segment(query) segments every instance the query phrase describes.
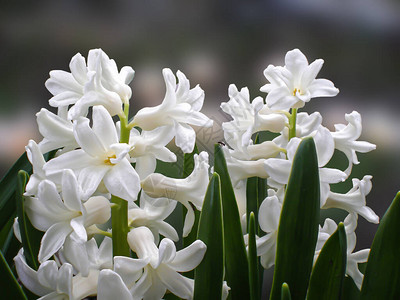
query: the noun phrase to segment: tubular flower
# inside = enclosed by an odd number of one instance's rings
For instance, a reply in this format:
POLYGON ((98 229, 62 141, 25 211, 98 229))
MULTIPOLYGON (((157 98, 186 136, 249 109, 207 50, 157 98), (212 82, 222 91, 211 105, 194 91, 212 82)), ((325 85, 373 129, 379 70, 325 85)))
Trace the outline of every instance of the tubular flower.
POLYGON ((119 143, 116 128, 110 115, 104 107, 96 105, 93 109, 93 125, 91 129, 89 123, 89 119, 81 117, 74 122, 74 131, 75 137, 81 149, 71 151, 61 155, 49 161, 44 167, 47 175, 54 175, 61 170, 70 168, 78 173, 78 179, 83 191, 83 198, 86 199, 93 195, 101 182, 103 182, 108 191, 112 194, 128 201, 135 201, 140 188, 139 184, 140 178, 130 163, 128 154, 131 148, 128 144, 119 143))
POLYGON ((336 132, 332 132, 332 135, 335 142, 335 148, 343 152, 347 157, 349 161, 349 167, 344 171, 347 175, 351 173, 352 165, 359 163, 356 153, 357 152, 365 153, 376 149, 376 145, 363 141, 357 141, 361 134, 362 128, 361 121, 361 117, 359 113, 354 111, 350 114, 346 114, 345 118, 348 122, 347 126, 343 124, 335 124, 336 132))
POLYGON ((171 240, 164 238, 161 242, 159 248, 155 245, 153 235, 147 227, 139 227, 130 231, 128 235, 128 242, 131 248, 137 255, 139 259, 134 259, 127 257, 114 257, 114 271, 105 270, 100 273, 99 284, 99 291, 98 296, 100 300, 122 295, 122 299, 161 299, 167 290, 181 298, 186 299, 193 299, 194 280, 185 277, 177 272, 186 272, 195 268, 202 260, 206 250, 206 246, 202 241, 198 240, 193 243, 188 247, 176 252, 175 245, 171 240))
POLYGON ((175 132, 175 143, 185 153, 189 153, 193 151, 196 137, 196 133, 190 125, 206 127, 212 127, 213 121, 200 112, 203 105, 204 97, 204 91, 198 86, 190 90, 190 85, 189 81, 183 73, 178 70, 177 75, 179 81, 178 85, 174 75, 170 69, 163 69, 163 74, 166 85, 166 94, 162 103, 155 107, 147 107, 140 109, 133 119, 133 123, 144 130, 149 131, 153 130, 158 127, 168 125, 170 129, 175 132))
POLYGON ((329 208, 333 207, 338 208, 345 210, 350 213, 356 213, 364 217, 368 221, 376 224, 379 223, 379 218, 372 209, 366 206, 366 197, 371 190, 372 186, 371 180, 373 176, 367 175, 361 180, 355 178, 352 180, 353 184, 353 188, 349 190, 346 194, 341 194, 330 192, 327 200, 321 208, 329 208))
POLYGON ((208 160, 208 153, 202 151, 200 154, 194 156, 195 165, 192 173, 187 178, 179 179, 170 178, 158 173, 154 173, 145 178, 141 183, 143 191, 151 197, 156 198, 162 198, 162 197, 176 200, 182 203, 188 210, 185 219, 183 231, 183 237, 187 236, 190 232, 194 223, 194 211, 192 205, 198 210, 201 210, 209 179, 208 171, 209 167, 208 160))
POLYGON ((73 233, 74 238, 82 242, 86 242, 87 238, 86 228, 94 224, 100 224, 104 223, 110 218, 111 214, 110 203, 106 198, 99 196, 90 198, 86 203, 82 204, 81 200, 79 187, 75 176, 71 170, 65 170, 62 179, 62 199, 53 182, 46 180, 42 181, 39 185, 37 198, 28 197, 25 204, 27 214, 34 227, 41 231, 45 231, 39 252, 39 261, 42 262, 48 259, 61 248, 67 236, 73 233))
POLYGON ((249 146, 252 134, 259 131, 268 130, 272 132, 278 132, 282 131, 286 124, 286 120, 285 116, 275 113, 261 113, 269 111, 265 107, 261 97, 256 97, 250 104, 250 97, 248 88, 242 88, 239 92, 235 85, 231 84, 228 91, 230 99, 228 102, 221 103, 221 107, 223 111, 231 116, 233 120, 229 122, 224 122, 222 125, 224 132, 225 141, 234 149, 241 149, 243 153, 243 147, 249 146))
POLYGON ((71 73, 59 70, 51 71, 50 77, 46 82, 46 87, 54 96, 49 100, 50 106, 59 107, 66 107, 73 105, 68 113, 68 119, 76 119, 80 116, 86 116, 89 106, 102 105, 108 110, 111 115, 122 113, 122 104, 128 103, 131 96, 131 90, 128 84, 132 81, 134 74, 132 67, 123 67, 119 73, 115 61, 111 59, 100 49, 94 49, 89 51, 87 65, 83 56, 79 53, 72 58, 69 66, 71 73))
POLYGON ((277 67, 270 65, 265 69, 264 74, 267 79, 271 82, 263 86, 260 90, 267 93, 266 102, 271 109, 282 110, 286 110, 292 108, 300 108, 304 106, 306 102, 309 102, 311 98, 320 97, 332 97, 337 95, 339 91, 332 82, 326 79, 315 79, 320 70, 324 61, 319 58, 309 65, 307 59, 300 50, 295 49, 288 52, 285 57, 285 67, 277 67))
POLYGON ((176 242, 180 239, 175 229, 171 225, 164 221, 173 211, 175 209, 177 202, 166 198, 159 198, 157 199, 151 198, 144 193, 141 193, 140 200, 140 207, 137 208, 133 208, 128 211, 128 225, 132 227, 136 227, 145 226, 151 230, 154 236, 156 243, 158 244, 160 234, 176 242))

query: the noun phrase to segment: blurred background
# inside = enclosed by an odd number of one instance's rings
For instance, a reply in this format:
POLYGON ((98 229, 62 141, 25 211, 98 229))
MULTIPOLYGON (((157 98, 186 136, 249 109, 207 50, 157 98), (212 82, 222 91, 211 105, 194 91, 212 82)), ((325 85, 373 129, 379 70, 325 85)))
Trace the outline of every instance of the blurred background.
MULTIPOLYGON (((133 94, 131 105, 133 112, 144 106, 157 105, 162 101, 165 89, 161 71, 164 67, 183 71, 194 85, 198 83, 207 92, 203 111, 216 121, 212 132, 202 133, 205 147, 222 139, 221 122, 227 120, 218 105, 228 100, 227 93, 228 85, 233 82, 239 87, 248 86, 254 99, 258 95, 264 96, 258 89, 267 82, 262 73, 269 64, 284 65, 284 55, 289 49, 300 48, 310 62, 321 57, 326 62, 318 77, 331 79, 341 91, 336 98, 315 99, 303 109, 309 112, 320 111, 324 118, 324 124, 332 131, 335 123, 345 123, 344 114, 357 110, 363 116, 363 134, 362 139, 377 144, 377 150, 367 154, 359 154, 361 164, 354 167, 353 176, 360 179, 366 174, 373 174, 373 189, 367 199, 368 204, 381 218, 400 186, 398 171, 400 167, 400 120, 398 116, 400 67, 400 2, 392 0, 304 0, 190 1, 158 0, 136 1, 81 0, 51 1, 2 1, 0 15, 0 172, 1 177, 23 152, 28 140, 32 138, 39 142, 41 138, 37 130, 35 115, 42 107, 50 108, 47 101, 51 96, 44 85, 50 70, 56 69, 67 70, 71 57, 78 52, 86 56, 89 49, 101 47, 119 66, 130 65, 137 72, 132 84, 133 94)), ((359 221, 357 249, 369 247, 377 226, 366 222, 360 216, 359 221)), ((350 181, 337 189, 345 192, 352 186, 350 181)))

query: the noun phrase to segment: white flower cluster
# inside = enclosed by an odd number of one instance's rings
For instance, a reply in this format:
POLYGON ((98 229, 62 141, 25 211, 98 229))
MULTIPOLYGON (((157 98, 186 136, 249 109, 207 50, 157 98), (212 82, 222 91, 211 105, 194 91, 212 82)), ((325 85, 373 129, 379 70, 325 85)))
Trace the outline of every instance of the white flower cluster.
MULTIPOLYGON (((313 137, 317 149, 321 195, 321 209, 338 208, 347 211, 349 214, 344 223, 347 234, 348 253, 346 274, 352 277, 356 284, 360 289, 363 275, 358 269, 357 263, 365 262, 368 257, 369 249, 353 253, 356 239, 354 231, 357 225, 358 214, 371 223, 379 223, 379 218, 366 204, 366 198, 372 187, 371 180, 372 176, 365 176, 361 180, 353 178, 353 188, 344 195, 330 191, 330 185, 345 181, 350 175, 353 164, 359 164, 356 152, 365 153, 377 148, 374 144, 357 140, 361 134, 362 127, 360 114, 355 111, 344 116, 348 124, 335 124, 335 132, 331 132, 322 125, 322 116, 317 112, 310 114, 303 112, 297 113, 311 98, 324 96, 331 97, 336 96, 339 91, 332 82, 326 79, 315 79, 322 66, 323 60, 319 59, 309 64, 303 53, 297 48, 286 54, 284 67, 269 65, 265 70, 264 74, 269 83, 261 87, 260 91, 268 93, 264 102, 262 98, 258 97, 251 101, 248 89, 243 87, 240 92, 234 84, 229 87, 229 101, 221 104, 222 110, 231 116, 233 120, 222 124, 227 145, 224 150, 244 228, 246 217, 246 179, 252 177, 268 178, 268 195, 260 206, 258 218, 261 230, 267 234, 257 239, 257 251, 264 268, 269 268, 274 264, 278 225, 284 197, 284 190, 289 178, 292 162, 300 141, 306 137, 313 137), (344 171, 326 167, 334 153, 335 149, 344 153, 348 160, 348 166, 344 171), (255 144, 252 139, 253 134, 265 130, 278 134, 273 140, 255 144)), ((327 239, 336 229, 337 225, 332 219, 326 219, 325 224, 320 230, 316 253, 316 257, 327 239)))
MULTIPOLYGON (((48 103, 59 111, 55 114, 43 108, 37 115, 37 121, 43 140, 37 144, 32 139, 26 147, 27 155, 34 169, 26 188, 25 210, 33 226, 44 233, 38 256, 40 267, 36 271, 27 264, 22 249, 15 258, 16 267, 21 283, 43 299, 81 299, 93 295, 100 299, 161 299, 167 290, 184 299, 193 298, 194 281, 178 273, 192 270, 201 262, 206 250, 205 244, 199 239, 186 248, 177 252, 173 241, 178 241, 178 234, 174 228, 164 221, 174 210, 178 200, 188 209, 183 236, 190 234, 194 221, 194 208, 201 210, 209 178, 208 154, 203 152, 195 156, 195 165, 192 174, 184 179, 172 179, 155 173, 156 161, 176 162, 177 158, 166 146, 174 137, 176 145, 185 153, 193 152, 196 134, 191 125, 209 127, 214 123, 200 111, 203 105, 204 91, 198 86, 191 88, 189 81, 182 72, 177 71, 177 79, 170 69, 163 70, 166 87, 165 98, 159 106, 140 109, 129 123, 129 107, 132 91, 128 84, 133 80, 134 72, 131 67, 123 67, 119 72, 115 62, 100 49, 90 50, 87 60, 80 54, 75 55, 70 62, 70 71, 51 71, 45 87, 53 94, 48 103), (127 204, 128 209, 126 217, 130 231, 127 235, 127 243, 137 258, 112 255, 112 233, 107 224, 112 214, 113 197, 117 197, 127 204), (55 157, 46 162, 42 154, 55 150, 55 157), (106 236, 98 247, 93 235, 106 236), (121 120, 117 123, 112 119, 115 115, 121 120)), ((20 238, 19 225, 16 219, 14 226, 15 235, 20 238)))
MULTIPOLYGON (((178 231, 164 220, 175 210, 179 201, 187 210, 181 237, 189 236, 195 221, 195 210, 201 210, 209 179, 209 155, 205 152, 194 155, 194 169, 188 177, 181 179, 171 178, 155 172, 157 161, 176 162, 177 158, 166 146, 171 140, 185 153, 192 153, 197 135, 191 126, 210 127, 214 123, 200 111, 203 105, 204 91, 198 86, 191 88, 187 77, 179 70, 175 76, 170 69, 162 70, 166 86, 165 98, 159 106, 143 108, 129 119, 129 108, 132 92, 129 85, 135 74, 131 67, 123 67, 119 72, 115 62, 100 49, 89 51, 87 62, 81 54, 74 55, 70 63, 70 72, 52 71, 45 85, 53 96, 49 101, 50 105, 57 108, 57 115, 45 109, 37 113, 37 124, 44 139, 37 144, 32 139, 26 147, 27 156, 34 169, 26 186, 25 210, 33 226, 44 233, 38 256, 40 266, 36 271, 28 265, 22 248, 14 259, 19 278, 26 288, 45 299, 80 299, 96 295, 99 300, 114 299, 161 299, 167 291, 185 299, 193 299, 194 281, 179 273, 195 269, 206 253, 206 245, 200 240, 177 252, 174 242, 179 241, 178 231), (119 218, 126 218, 126 237, 124 241, 133 253, 132 257, 113 254, 117 230, 110 228, 110 218, 113 223, 119 218), (45 161, 44 154, 51 151, 56 154, 49 161, 45 161), (125 206, 125 215, 116 214, 125 206), (106 236, 95 241, 94 236, 106 236)), ((327 79, 315 79, 324 62, 319 59, 308 65, 307 59, 298 49, 287 52, 284 67, 268 66, 264 73, 269 82, 260 89, 268 95, 265 100, 259 96, 251 102, 248 88, 238 89, 234 84, 229 87, 229 101, 221 104, 221 109, 232 117, 232 121, 222 124, 227 145, 223 148, 242 220, 246 220, 246 179, 253 177, 268 178, 268 195, 260 206, 258 218, 260 227, 266 234, 257 238, 257 252, 265 269, 274 264, 279 217, 294 155, 301 140, 306 137, 313 137, 317 148, 321 193, 321 209, 338 208, 350 213, 344 222, 348 240, 347 275, 351 276, 359 288, 363 279, 356 263, 366 261, 369 249, 353 253, 358 214, 372 223, 379 223, 379 218, 366 204, 366 197, 371 189, 371 176, 353 180, 353 188, 345 194, 331 192, 330 185, 347 180, 354 164, 358 163, 357 152, 363 153, 375 149, 375 145, 357 140, 361 134, 361 116, 355 111, 345 116, 347 124, 337 124, 333 133, 322 125, 322 117, 318 112, 311 114, 299 111, 311 98, 336 95, 339 90, 327 79), (341 170, 326 167, 336 150, 344 153, 348 160, 348 168, 341 170), (276 139, 255 144, 252 139, 253 133, 268 131, 275 133, 276 139)), ((324 243, 338 226, 328 218, 320 230, 315 255, 317 257, 324 243)), ((21 240, 17 218, 13 227, 16 236, 21 240)), ((224 283, 223 299, 227 297, 229 287, 224 283)))

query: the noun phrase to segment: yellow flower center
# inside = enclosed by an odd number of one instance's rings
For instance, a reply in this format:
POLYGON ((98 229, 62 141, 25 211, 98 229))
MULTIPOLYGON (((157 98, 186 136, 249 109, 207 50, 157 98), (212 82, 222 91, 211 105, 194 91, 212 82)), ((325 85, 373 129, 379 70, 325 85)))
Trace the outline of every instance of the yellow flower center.
POLYGON ((107 157, 108 158, 104 160, 104 163, 108 165, 114 165, 111 161, 111 159, 116 159, 116 155, 114 153, 114 155, 107 157))

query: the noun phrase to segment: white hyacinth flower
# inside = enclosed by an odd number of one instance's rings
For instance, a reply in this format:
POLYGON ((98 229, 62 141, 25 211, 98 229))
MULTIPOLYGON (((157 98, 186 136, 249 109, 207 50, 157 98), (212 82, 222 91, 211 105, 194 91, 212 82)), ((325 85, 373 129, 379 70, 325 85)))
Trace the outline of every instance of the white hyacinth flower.
POLYGON ((73 126, 72 122, 63 117, 59 114, 52 113, 46 109, 43 108, 36 114, 39 131, 44 138, 39 144, 40 149, 42 153, 45 153, 59 148, 63 148, 62 152, 67 152, 74 149, 78 148, 79 146, 75 139, 73 132, 73 126))
POLYGON ((176 206, 177 202, 166 198, 156 198, 158 199, 151 198, 145 193, 141 193, 140 200, 140 207, 130 209, 128 212, 128 226, 132 227, 136 227, 145 226, 151 230, 154 236, 156 244, 158 244, 160 234, 176 242, 180 239, 174 227, 164 221, 174 210, 176 206))
POLYGON ((366 197, 372 189, 372 185, 371 181, 372 177, 373 176, 367 175, 361 180, 353 178, 353 186, 346 194, 342 194, 330 192, 326 201, 321 208, 339 208, 345 210, 350 213, 355 213, 362 216, 368 221, 376 224, 379 223, 379 218, 372 209, 366 206, 366 197))
POLYGON ((224 137, 229 146, 235 149, 239 149, 245 152, 244 147, 249 146, 252 134, 259 131, 263 131, 267 130, 275 133, 282 131, 287 122, 286 116, 276 113, 269 112, 265 105, 261 97, 256 97, 250 104, 250 97, 248 88, 242 88, 239 92, 235 85, 231 84, 229 87, 228 91, 230 99, 228 102, 221 103, 221 107, 223 111, 231 116, 233 120, 229 122, 224 122, 222 126, 224 133, 224 137))
POLYGON ((139 259, 134 259, 127 257, 118 256, 114 258, 114 271, 108 270, 101 271, 99 281, 98 299, 103 300, 116 298, 125 300, 140 299, 161 299, 167 290, 181 298, 186 299, 192 299, 194 287, 194 280, 183 276, 178 272, 186 272, 195 268, 202 260, 206 250, 206 246, 202 241, 198 240, 193 243, 189 246, 177 252, 174 243, 165 237, 161 242, 158 249, 155 243, 153 235, 147 227, 139 227, 130 231, 128 235, 128 242, 131 248, 137 255, 139 259))
POLYGON ((39 299, 46 300, 54 299, 59 300, 79 300, 73 296, 72 288, 73 268, 69 263, 64 264, 59 268, 55 261, 46 261, 40 265, 37 271, 33 270, 26 262, 23 252, 23 248, 21 248, 14 260, 19 279, 26 288, 35 294, 42 297, 39 299))
POLYGON ((132 81, 134 74, 132 67, 123 67, 119 73, 114 60, 110 59, 101 49, 94 49, 89 51, 87 65, 83 56, 79 53, 72 58, 69 66, 71 73, 59 70, 51 71, 50 77, 46 82, 47 89, 54 95, 49 102, 51 106, 58 107, 66 107, 73 104, 68 114, 68 119, 75 119, 81 116, 86 116, 89 106, 102 105, 108 110, 111 115, 122 113, 122 104, 128 103, 132 93, 128 84, 132 81))
POLYGON ((331 132, 335 142, 335 148, 341 151, 345 154, 349 161, 349 167, 343 172, 350 174, 352 169, 352 165, 359 163, 356 152, 365 153, 376 149, 376 145, 370 143, 365 141, 357 141, 361 134, 362 130, 361 117, 359 113, 355 111, 351 113, 345 115, 345 119, 348 121, 348 125, 340 124, 335 124, 336 132, 331 132))
POLYGON ((141 183, 142 188, 144 192, 153 198, 167 198, 176 200, 182 203, 186 207, 187 211, 184 224, 183 233, 184 238, 189 234, 193 226, 195 217, 192 205, 198 210, 201 210, 204 198, 207 188, 209 180, 209 175, 208 152, 201 152, 199 155, 195 154, 194 159, 195 164, 193 172, 188 177, 181 179, 170 178, 158 173, 154 173, 145 178, 141 183))
POLYGON ((166 162, 176 162, 176 155, 165 146, 174 138, 174 131, 167 126, 162 126, 150 131, 144 131, 143 129, 141 133, 133 127, 130 133, 130 138, 129 143, 132 147, 129 153, 131 162, 136 162, 135 169, 141 179, 143 179, 155 171, 156 167, 157 159, 166 162))
POLYGON ((42 181, 39 185, 37 198, 27 197, 25 202, 26 212, 34 227, 41 231, 46 231, 42 239, 38 257, 40 263, 48 259, 61 248, 67 236, 72 233, 76 239, 82 242, 86 242, 87 238, 86 228, 94 224, 104 224, 111 216, 111 210, 109 201, 105 198, 101 196, 93 197, 82 205, 80 190, 75 176, 71 170, 64 170, 62 178, 62 199, 54 183, 47 180, 42 181))
POLYGON ((285 67, 277 67, 270 65, 265 69, 264 74, 267 79, 270 83, 263 86, 260 90, 267 93, 266 102, 271 109, 282 110, 286 110, 292 108, 300 108, 304 106, 306 102, 309 102, 311 98, 320 97, 332 97, 337 95, 339 91, 332 82, 326 79, 315 79, 320 70, 324 61, 319 58, 309 65, 307 59, 299 49, 295 49, 288 52, 285 57, 285 67))
POLYGON ((104 107, 96 105, 93 109, 93 125, 91 129, 89 123, 89 119, 81 117, 74 122, 74 132, 76 140, 82 149, 74 150, 61 155, 49 161, 44 167, 46 174, 50 176, 58 173, 64 169, 72 169, 78 173, 78 179, 83 191, 83 198, 86 199, 93 195, 101 182, 103 182, 108 191, 112 194, 128 201, 135 201, 140 188, 140 180, 138 175, 130 163, 128 154, 132 147, 124 143, 119 143, 118 136, 115 125, 110 115, 104 107))
POLYGON ((163 74, 166 85, 166 94, 164 100, 160 105, 153 107, 147 107, 140 109, 133 119, 133 123, 142 129, 148 131, 154 130, 155 128, 167 125, 175 132, 175 143, 185 153, 190 153, 193 151, 196 137, 196 133, 190 125, 209 127, 213 126, 213 121, 200 112, 203 105, 204 97, 204 92, 198 85, 191 90, 189 81, 183 73, 178 70, 177 75, 179 81, 178 85, 174 75, 171 70, 167 68, 163 70, 163 74))

